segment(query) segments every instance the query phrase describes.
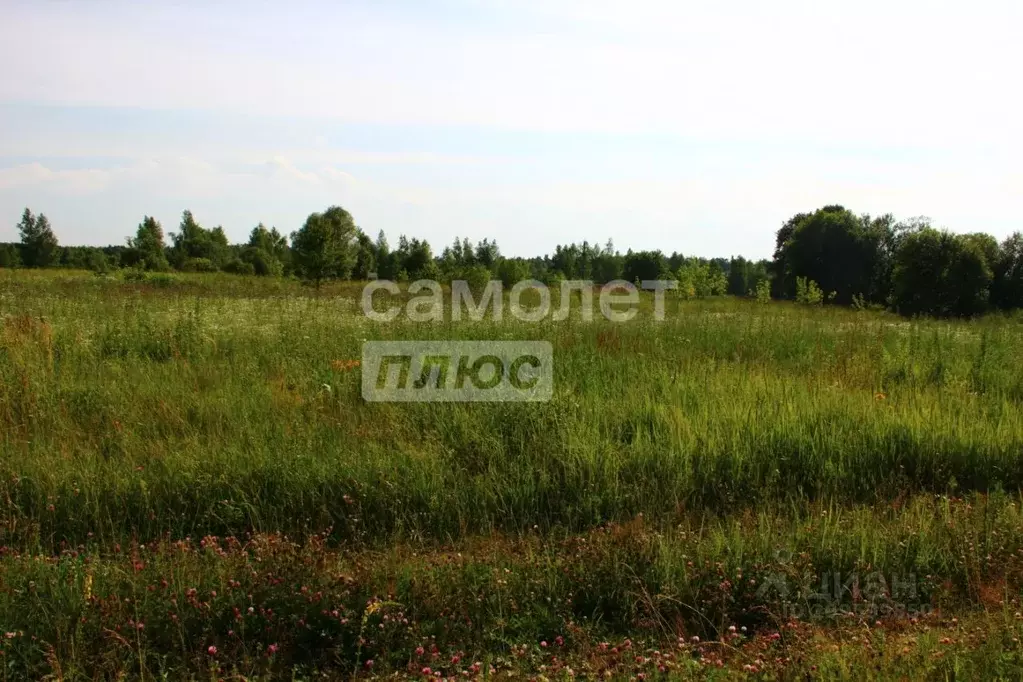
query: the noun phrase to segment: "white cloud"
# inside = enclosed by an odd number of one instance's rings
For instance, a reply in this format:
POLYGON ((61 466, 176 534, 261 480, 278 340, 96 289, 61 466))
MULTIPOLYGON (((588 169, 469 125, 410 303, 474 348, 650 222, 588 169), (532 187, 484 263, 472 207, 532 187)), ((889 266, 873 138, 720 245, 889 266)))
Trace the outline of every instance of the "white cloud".
POLYGON ((296 180, 303 183, 319 184, 323 181, 316 173, 298 170, 287 158, 279 156, 274 156, 267 164, 271 172, 271 176, 296 180))
POLYGON ((38 162, 33 162, 7 168, 0 168, 0 190, 14 190, 41 184, 46 184, 54 187, 64 193, 73 195, 90 193, 103 190, 110 184, 111 171, 100 169, 62 170, 55 171, 38 162))
POLYGON ((254 10, 237 19, 228 45, 216 28, 237 7, 168 6, 156 9, 89 10, 94 5, 12 11, 0 34, 0 56, 11 67, 0 81, 0 98, 165 108, 206 108, 288 115, 323 115, 351 121, 491 126, 532 130, 659 131, 724 139, 793 139, 917 143, 939 146, 1019 143, 1020 94, 1010 86, 1023 51, 1016 32, 1023 10, 1006 0, 982 0, 968 5, 912 0, 899 4, 870 0, 852 5, 791 0, 775 3, 578 2, 530 0, 524 5, 504 3, 506 13, 536 13, 535 30, 481 32, 457 19, 423 28, 408 20, 358 11, 345 5, 314 7, 324 16, 307 24, 313 6, 254 10), (263 42, 273 35, 281 47, 263 42))
MULTIPOLYGON (((357 3, 266 5, 217 4, 10 3, 0 26, 0 100, 148 108, 181 125, 164 133, 126 127, 105 135, 30 121, 0 138, 0 156, 18 157, 15 167, 0 169, 0 209, 17 213, 27 200, 66 206, 63 222, 94 242, 123 232, 119 225, 153 209, 170 221, 187 203, 239 232, 262 220, 291 226, 328 203, 345 203, 369 230, 424 235, 437 245, 458 234, 499 237, 508 252, 533 253, 573 239, 614 237, 621 245, 767 256, 775 226, 794 212, 837 201, 862 211, 929 215, 957 230, 985 229, 1001 236, 1019 227, 1023 189, 1017 161, 1023 154, 1023 95, 1012 86, 1023 58, 1023 6, 1003 0, 973 2, 864 0, 853 4, 810 0, 691 2, 668 0, 438 0, 404 15, 357 3), (462 133, 496 128, 552 132, 559 149, 548 154, 534 135, 535 154, 473 153, 462 133), (619 134, 635 130, 711 142, 727 150, 651 160, 619 134), (197 109, 240 112, 274 122, 273 135, 248 118, 243 134, 220 136, 188 112, 197 109), (443 140, 425 150, 387 134, 389 124, 437 125, 443 140), (374 139, 332 148, 339 136, 316 128, 325 121, 373 123, 374 139), (609 132, 572 159, 570 132, 609 132), (46 157, 77 158, 80 166, 95 155, 122 160, 66 170, 46 157), (615 147, 603 155, 601 138, 615 147)), ((511 153, 506 139, 493 148, 511 153)))

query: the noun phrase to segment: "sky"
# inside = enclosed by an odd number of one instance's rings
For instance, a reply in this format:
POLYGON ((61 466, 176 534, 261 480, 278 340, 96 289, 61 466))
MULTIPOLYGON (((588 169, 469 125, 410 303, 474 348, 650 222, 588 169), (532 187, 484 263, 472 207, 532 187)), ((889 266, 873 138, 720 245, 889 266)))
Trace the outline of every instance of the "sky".
POLYGON ((536 256, 568 242, 614 243, 618 249, 654 249, 700 256, 771 257, 777 228, 794 213, 839 203, 859 213, 925 216, 955 232, 985 231, 1001 239, 1023 228, 1023 90, 1023 6, 1014 0, 864 0, 840 2, 825 0, 350 0, 236 1, 0 0, 0 241, 17 241, 16 225, 25 206, 46 214, 63 244, 122 244, 147 214, 173 233, 187 208, 204 227, 223 226, 232 241, 243 241, 259 221, 290 234, 311 214, 336 204, 349 210, 365 233, 427 238, 437 252, 457 237, 496 238, 505 256, 536 256))

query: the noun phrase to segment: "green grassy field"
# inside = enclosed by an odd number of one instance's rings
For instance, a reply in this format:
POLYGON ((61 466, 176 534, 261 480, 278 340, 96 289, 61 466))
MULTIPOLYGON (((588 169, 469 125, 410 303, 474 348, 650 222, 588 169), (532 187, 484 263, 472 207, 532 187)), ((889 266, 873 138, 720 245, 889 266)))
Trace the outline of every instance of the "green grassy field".
POLYGON ((358 284, 334 284, 315 291, 293 282, 223 275, 163 276, 139 282, 81 273, 0 270, 0 658, 5 679, 346 679, 371 676, 540 678, 939 679, 1015 678, 1023 662, 1020 592, 1023 582, 1023 327, 1018 320, 912 321, 882 313, 725 299, 668 302, 667 320, 657 323, 646 312, 630 323, 568 321, 453 323, 371 322, 360 312, 358 284), (554 347, 555 392, 549 403, 439 404, 365 403, 360 394, 361 343, 378 339, 543 339, 554 347))

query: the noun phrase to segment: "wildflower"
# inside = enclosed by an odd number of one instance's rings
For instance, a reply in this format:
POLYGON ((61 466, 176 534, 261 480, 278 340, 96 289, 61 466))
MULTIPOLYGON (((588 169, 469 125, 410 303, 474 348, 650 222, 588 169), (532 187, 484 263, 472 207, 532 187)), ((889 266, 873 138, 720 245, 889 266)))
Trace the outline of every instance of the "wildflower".
POLYGON ((217 653, 217 647, 213 645, 210 645, 207 650, 207 653, 212 656, 215 656, 217 653))
POLYGON ((417 656, 421 656, 424 655, 425 651, 424 647, 420 646, 416 648, 415 652, 417 656))
POLYGON ((540 646, 543 648, 547 648, 548 644, 546 640, 544 640, 540 642, 540 646))
POLYGON ((271 655, 277 653, 278 649, 278 645, 274 643, 275 644, 270 644, 267 648, 268 653, 271 655))
POLYGON ((555 640, 556 645, 559 646, 563 646, 564 642, 564 638, 562 636, 558 635, 555 640))
POLYGON ((369 660, 365 661, 364 665, 367 669, 371 669, 373 667, 374 663, 373 659, 367 659, 369 660))

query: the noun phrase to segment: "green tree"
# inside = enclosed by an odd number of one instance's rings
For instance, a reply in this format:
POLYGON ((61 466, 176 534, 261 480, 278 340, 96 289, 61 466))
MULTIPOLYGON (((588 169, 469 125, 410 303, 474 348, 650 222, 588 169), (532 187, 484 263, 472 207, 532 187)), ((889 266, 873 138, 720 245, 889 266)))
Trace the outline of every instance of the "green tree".
POLYGON ((357 237, 358 246, 353 274, 354 279, 359 280, 366 280, 370 279, 370 275, 376 272, 376 252, 375 245, 372 239, 361 231, 359 231, 357 237))
POLYGON ((259 223, 251 232, 248 242, 248 246, 259 248, 283 262, 288 248, 287 238, 280 234, 275 227, 268 230, 263 223, 259 223))
POLYGON ((747 296, 756 288, 752 281, 751 276, 752 264, 743 257, 741 257, 732 258, 729 265, 728 274, 728 281, 727 292, 732 295, 737 296, 747 296))
MULTIPOLYGON (((267 276, 278 277, 283 274, 283 264, 275 257, 262 248, 253 246, 245 246, 239 255, 238 260, 250 266, 253 274, 260 276, 267 276)), ((237 273, 250 268, 241 268, 236 265, 232 265, 232 270, 237 273)))
POLYGON ((564 279, 579 279, 579 269, 577 264, 579 257, 579 248, 574 244, 565 246, 557 245, 554 253, 549 260, 549 270, 551 274, 560 273, 564 279))
MULTIPOLYGON (((268 229, 261 223, 251 231, 247 245, 240 251, 239 260, 252 266, 253 273, 262 276, 279 276, 283 273, 290 256, 286 238, 279 233, 276 228, 268 229)), ((235 270, 240 270, 236 265, 235 270)))
POLYGON ((602 284, 623 278, 624 258, 616 251, 612 240, 608 239, 604 247, 594 254, 592 265, 592 276, 595 283, 602 284))
POLYGON ((803 277, 796 277, 796 295, 795 299, 797 303, 812 305, 819 305, 823 303, 824 297, 824 293, 813 280, 808 280, 803 277))
POLYGON ((630 252, 624 258, 622 279, 634 283, 638 281, 657 280, 667 271, 667 263, 662 251, 646 251, 630 252))
POLYGON ((22 219, 17 226, 21 236, 21 259, 25 266, 39 268, 48 267, 55 264, 59 247, 58 241, 45 215, 41 214, 35 217, 27 207, 23 214, 22 219))
POLYGON ((872 220, 867 216, 857 216, 841 206, 833 205, 822 208, 812 214, 801 214, 794 217, 778 231, 775 258, 775 268, 783 294, 790 297, 794 294, 795 280, 800 277, 817 282, 823 291, 836 292, 836 302, 849 304, 855 294, 866 295, 875 300, 885 295, 881 290, 889 256, 886 251, 893 222, 888 215, 879 220, 872 220))
POLYGON ((170 234, 173 245, 170 250, 170 260, 176 269, 193 269, 194 261, 204 260, 213 263, 212 255, 213 249, 209 231, 201 227, 195 219, 190 210, 184 210, 178 231, 170 234))
POLYGON ((4 243, 0 245, 0 268, 14 268, 21 266, 21 258, 19 245, 10 243, 4 243))
POLYGON ((699 298, 722 295, 727 292, 728 284, 726 275, 718 263, 705 261, 695 258, 689 258, 679 268, 675 276, 679 284, 679 294, 685 298, 699 298))
POLYGON ((133 252, 128 258, 134 261, 135 265, 145 270, 154 271, 165 271, 169 269, 169 264, 166 254, 166 248, 162 226, 154 217, 145 216, 143 222, 138 225, 136 236, 128 239, 129 249, 133 252))
POLYGON ((992 284, 992 303, 1003 309, 1023 308, 1023 234, 1016 232, 1002 243, 998 259, 993 269, 994 280, 992 284))
POLYGON ((776 233, 776 244, 772 264, 773 275, 772 282, 774 288, 773 295, 777 298, 793 298, 795 294, 795 278, 790 275, 791 266, 789 262, 788 249, 797 227, 812 214, 798 213, 787 221, 776 233))
POLYGON ((207 256, 214 264, 218 269, 222 267, 231 260, 231 250, 227 236, 222 226, 218 226, 209 231, 209 253, 207 256))
POLYGON ((532 270, 528 261, 520 258, 501 258, 498 263, 496 268, 497 272, 497 278, 502 282, 504 286, 509 288, 521 281, 532 279, 532 270))
POLYGON ((356 264, 359 245, 358 240, 359 231, 350 213, 338 206, 332 206, 322 213, 314 213, 309 216, 301 229, 292 234, 292 251, 297 273, 318 286, 326 279, 345 279, 349 278, 356 264))
POLYGON ((434 259, 431 248, 427 241, 414 238, 410 240, 402 234, 399 238, 399 246, 395 253, 395 265, 398 271, 398 279, 405 278, 413 281, 421 279, 437 280, 440 275, 440 271, 434 259))
POLYGON ((497 262, 500 258, 500 251, 496 241, 490 240, 485 238, 475 246, 474 260, 477 264, 492 271, 497 262))
POLYGON ((987 309, 993 276, 981 241, 968 236, 958 235, 928 227, 924 227, 905 234, 900 240, 893 269, 893 302, 900 313, 909 315, 924 314, 939 316, 969 316, 982 313, 987 309))
POLYGON ((377 271, 377 278, 385 280, 394 280, 397 276, 397 269, 395 266, 395 258, 390 249, 385 233, 382 229, 378 234, 374 247, 377 271))

